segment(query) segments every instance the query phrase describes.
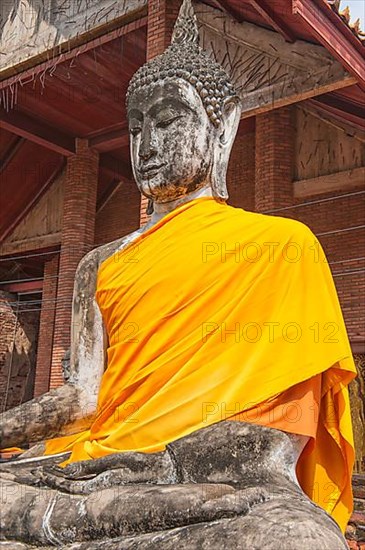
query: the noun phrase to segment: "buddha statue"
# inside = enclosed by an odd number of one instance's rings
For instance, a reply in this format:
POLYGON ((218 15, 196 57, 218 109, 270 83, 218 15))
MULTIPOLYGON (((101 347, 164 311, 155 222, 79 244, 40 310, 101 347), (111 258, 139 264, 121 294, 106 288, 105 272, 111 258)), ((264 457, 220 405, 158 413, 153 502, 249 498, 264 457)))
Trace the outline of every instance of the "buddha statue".
POLYGON ((75 279, 70 363, 67 384, 1 415, 1 448, 40 441, 15 460, 0 464, 2 506, 0 547, 31 548, 36 547, 146 549, 198 548, 317 549, 340 550, 347 548, 342 532, 351 511, 352 438, 347 386, 356 373, 333 282, 322 249, 306 226, 293 220, 248 212, 227 205, 226 171, 241 115, 241 102, 226 72, 199 47, 198 25, 190 0, 183 1, 171 44, 164 53, 139 69, 130 82, 127 103, 133 173, 140 192, 149 199, 150 221, 134 233, 92 251, 80 262, 75 279), (294 262, 288 251, 292 245, 301 253, 294 262))

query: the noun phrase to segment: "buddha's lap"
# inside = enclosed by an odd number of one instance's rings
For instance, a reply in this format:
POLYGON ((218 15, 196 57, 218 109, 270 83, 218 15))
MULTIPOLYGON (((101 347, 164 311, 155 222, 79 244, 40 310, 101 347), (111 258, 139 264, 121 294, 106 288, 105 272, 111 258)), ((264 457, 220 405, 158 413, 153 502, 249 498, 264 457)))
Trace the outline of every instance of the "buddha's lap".
MULTIPOLYGON (((291 541, 291 550, 308 540, 318 548, 345 549, 340 531, 331 518, 299 491, 297 486, 277 477, 277 485, 260 483, 238 490, 224 483, 150 485, 138 484, 111 487, 86 495, 72 495, 49 489, 16 483, 8 479, 1 478, 2 510, 2 536, 8 540, 16 539, 28 543, 45 544, 51 533, 57 533, 58 542, 64 545, 79 541, 103 538, 108 525, 113 537, 141 538, 138 548, 170 548, 171 543, 190 538, 191 548, 201 548, 198 542, 204 534, 205 541, 221 542, 226 540, 226 547, 234 548, 237 542, 253 548, 270 538, 278 543, 282 540, 286 545, 291 541), (163 530, 164 534, 159 546, 144 546, 143 533, 157 533, 163 530), (32 516, 34 522, 24 525, 24 518, 32 516), (190 529, 187 534, 183 530, 187 525, 190 529), (296 525, 294 539, 292 525, 296 525)), ((121 544, 119 548, 130 548, 121 544)))

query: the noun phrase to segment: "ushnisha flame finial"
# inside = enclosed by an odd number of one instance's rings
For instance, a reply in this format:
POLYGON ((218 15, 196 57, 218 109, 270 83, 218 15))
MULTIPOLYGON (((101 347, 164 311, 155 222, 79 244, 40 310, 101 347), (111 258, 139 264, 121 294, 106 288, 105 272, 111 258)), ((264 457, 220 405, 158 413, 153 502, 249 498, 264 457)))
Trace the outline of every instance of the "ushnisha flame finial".
POLYGON ((199 35, 197 19, 192 5, 190 0, 183 0, 174 28, 172 37, 171 44, 189 44, 199 46, 199 35))
POLYGON ((199 36, 197 19, 192 5, 191 0, 183 0, 178 17, 175 24, 171 44, 162 54, 154 58, 145 64, 135 73, 130 82, 127 94, 127 106, 130 97, 140 89, 167 80, 174 80, 183 79, 192 85, 200 96, 207 114, 214 126, 219 127, 221 122, 223 105, 228 98, 239 98, 228 75, 223 68, 199 47, 199 36))

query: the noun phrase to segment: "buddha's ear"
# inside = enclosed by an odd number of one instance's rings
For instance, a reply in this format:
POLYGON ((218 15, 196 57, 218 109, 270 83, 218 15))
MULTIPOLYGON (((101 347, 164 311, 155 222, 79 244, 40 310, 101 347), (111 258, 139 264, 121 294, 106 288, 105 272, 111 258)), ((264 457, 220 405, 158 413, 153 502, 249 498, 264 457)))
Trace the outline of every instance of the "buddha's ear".
POLYGON ((218 140, 214 149, 214 159, 211 176, 211 183, 213 194, 217 199, 224 201, 228 199, 228 194, 226 182, 226 176, 231 149, 234 141, 240 120, 241 112, 241 103, 239 98, 229 98, 224 103, 222 109, 222 121, 218 129, 218 140))
POLYGON ((222 108, 222 125, 219 136, 220 144, 223 147, 231 147, 235 138, 238 127, 240 121, 241 113, 241 101, 237 96, 232 98, 227 98, 224 102, 222 108))

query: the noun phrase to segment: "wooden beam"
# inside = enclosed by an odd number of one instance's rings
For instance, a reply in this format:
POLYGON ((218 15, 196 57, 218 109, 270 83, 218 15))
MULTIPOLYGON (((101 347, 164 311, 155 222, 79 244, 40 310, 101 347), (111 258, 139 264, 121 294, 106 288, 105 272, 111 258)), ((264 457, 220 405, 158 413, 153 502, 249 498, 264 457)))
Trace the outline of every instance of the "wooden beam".
POLYGON ((100 199, 97 204, 96 211, 97 216, 102 210, 115 194, 124 182, 118 179, 116 179, 112 181, 112 182, 107 188, 100 199))
POLYGON ((352 169, 304 180, 299 180, 294 182, 294 197, 300 199, 311 197, 320 194, 346 189, 346 190, 365 185, 365 167, 361 167, 352 169))
MULTIPOLYGON (((343 34, 350 43, 363 55, 363 45, 362 43, 352 30, 349 25, 345 23, 339 13, 330 6, 330 1, 325 0, 313 0, 314 5, 326 16, 343 34)), ((338 3, 340 4, 341 0, 338 3)))
POLYGON ((273 10, 265 0, 249 0, 249 2, 252 6, 272 28, 282 35, 287 42, 293 43, 297 39, 293 33, 279 15, 274 12, 273 10))
POLYGON ((38 251, 43 249, 54 248, 59 248, 61 241, 61 232, 54 233, 21 240, 1 243, 0 248, 0 256, 12 255, 20 253, 22 256, 25 252, 38 251))
POLYGON ((358 127, 344 118, 343 116, 335 116, 322 107, 320 102, 314 100, 310 100, 306 102, 302 102, 298 108, 303 110, 322 121, 332 126, 338 130, 342 131, 345 135, 353 137, 354 139, 365 143, 365 120, 362 127, 358 127))
POLYGON ((26 206, 6 228, 6 229, 0 236, 0 244, 5 240, 7 236, 11 234, 16 227, 32 209, 42 196, 49 188, 56 179, 61 173, 65 165, 65 162, 63 158, 60 158, 59 162, 51 174, 48 178, 43 184, 39 190, 27 204, 26 206))
POLYGON ((197 4, 196 11, 200 26, 200 36, 203 47, 230 74, 242 101, 242 118, 249 117, 349 86, 357 82, 355 77, 349 74, 339 62, 322 46, 299 40, 289 44, 276 32, 244 21, 240 23, 230 17, 223 15, 212 7, 205 5, 203 9, 197 4))
POLYGON ((229 4, 227 0, 217 0, 213 3, 220 5, 224 10, 227 13, 239 22, 241 22, 243 19, 242 15, 238 12, 238 10, 233 7, 229 4))
POLYGON ((272 98, 272 93, 268 91, 262 95, 258 92, 251 94, 250 101, 243 105, 242 118, 250 117, 256 115, 269 111, 275 108, 279 108, 313 98, 319 95, 332 92, 332 91, 346 87, 354 83, 354 79, 351 77, 345 77, 343 81, 325 85, 305 91, 299 90, 291 95, 283 95, 283 97, 279 97, 270 103, 270 98, 272 98))
POLYGON ((26 115, 15 109, 9 112, 2 109, 0 121, 1 127, 6 130, 65 156, 69 156, 75 154, 75 142, 74 138, 59 131, 26 115))
POLYGON ((133 177, 130 167, 123 160, 119 159, 107 154, 101 154, 99 161, 99 167, 104 173, 108 175, 114 179, 118 179, 120 181, 130 181, 133 177))
POLYGON ((123 123, 122 128, 116 128, 100 133, 89 138, 89 147, 93 148, 100 152, 105 152, 121 148, 127 147, 129 144, 129 134, 124 124, 123 123))
POLYGON ((353 75, 361 86, 365 89, 365 66, 363 56, 361 42, 354 37, 351 30, 332 11, 322 0, 292 0, 292 12, 298 16, 314 37, 347 69, 349 73, 353 75), (353 41, 354 38, 358 41, 358 47, 353 41), (336 23, 333 18, 336 17, 336 23))
POLYGON ((16 136, 14 141, 6 152, 4 156, 1 160, 0 169, 0 173, 2 173, 9 164, 14 157, 25 141, 25 139, 21 137, 16 136))
POLYGON ((16 282, 8 284, 0 284, 1 290, 6 291, 12 293, 20 293, 24 294, 28 293, 41 292, 43 288, 43 280, 37 280, 35 281, 24 282, 16 283, 16 282))
POLYGON ((365 131, 365 120, 354 120, 352 116, 350 120, 349 120, 343 111, 327 105, 316 99, 311 99, 304 104, 305 105, 310 104, 308 105, 326 116, 331 118, 337 121, 341 124, 346 122, 351 125, 352 128, 361 132, 365 131))
POLYGON ((355 126, 364 130, 365 130, 365 109, 358 108, 358 107, 346 101, 334 96, 323 96, 312 101, 314 105, 321 107, 328 112, 341 117, 351 123, 355 126))

